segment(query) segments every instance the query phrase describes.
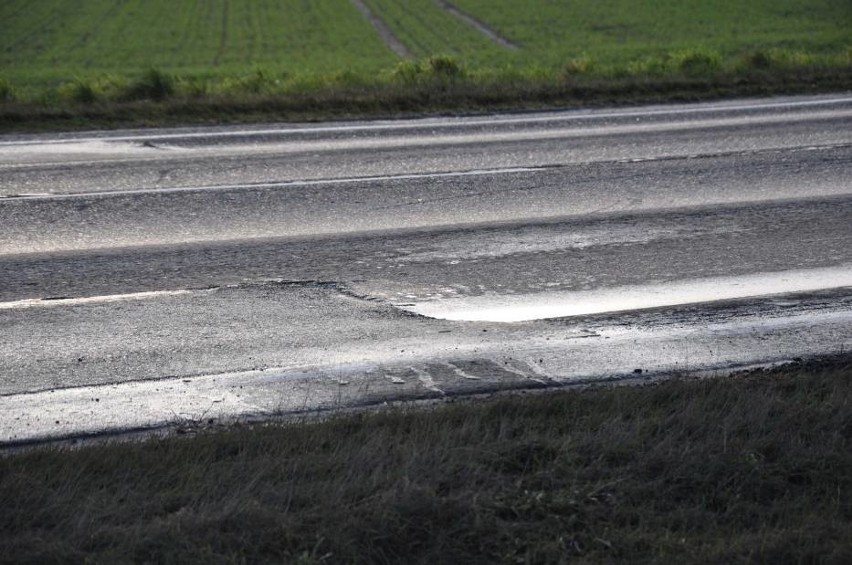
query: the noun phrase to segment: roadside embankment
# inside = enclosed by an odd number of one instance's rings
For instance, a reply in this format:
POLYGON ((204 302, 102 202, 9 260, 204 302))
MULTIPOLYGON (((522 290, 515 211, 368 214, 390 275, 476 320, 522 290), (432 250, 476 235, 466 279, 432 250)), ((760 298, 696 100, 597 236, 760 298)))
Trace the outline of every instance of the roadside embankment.
POLYGON ((182 125, 402 117, 429 114, 468 114, 500 110, 537 109, 693 101, 752 96, 846 92, 852 90, 852 65, 782 66, 770 69, 690 70, 689 59, 662 70, 567 71, 538 74, 533 70, 469 71, 450 57, 433 57, 420 62, 403 61, 391 73, 369 78, 350 74, 286 80, 258 71, 256 75, 225 81, 223 86, 153 71, 136 80, 75 81, 56 91, 44 91, 30 97, 16 95, 16 86, 0 81, 0 132, 12 132, 182 125))
POLYGON ((443 404, 420 409, 392 408, 294 422, 204 430, 182 437, 75 448, 37 448, 0 457, 0 560, 11 562, 110 560, 205 562, 239 557, 247 561, 350 562, 448 561, 483 562, 553 562, 572 557, 581 561, 792 562, 844 562, 852 558, 852 367, 849 356, 731 377, 670 380, 649 386, 593 388, 544 394, 498 396, 484 401, 443 404))

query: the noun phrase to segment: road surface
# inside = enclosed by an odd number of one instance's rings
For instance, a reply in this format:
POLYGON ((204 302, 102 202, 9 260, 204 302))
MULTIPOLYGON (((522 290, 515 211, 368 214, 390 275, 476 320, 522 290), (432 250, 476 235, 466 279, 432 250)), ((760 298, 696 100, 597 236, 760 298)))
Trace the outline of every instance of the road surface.
POLYGON ((852 96, 832 95, 639 108, 388 121, 5 136, 0 138, 0 444, 41 439, 386 402, 624 379, 647 379, 676 372, 703 373, 847 351, 852 345, 852 96))

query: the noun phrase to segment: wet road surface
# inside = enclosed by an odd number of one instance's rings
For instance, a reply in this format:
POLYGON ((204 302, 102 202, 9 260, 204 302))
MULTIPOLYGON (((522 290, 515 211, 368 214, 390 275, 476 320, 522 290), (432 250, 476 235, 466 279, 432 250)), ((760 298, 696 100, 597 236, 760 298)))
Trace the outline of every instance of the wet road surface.
POLYGON ((0 443, 151 427, 177 422, 235 418, 411 399, 619 379, 644 379, 677 372, 704 372, 849 351, 852 334, 852 97, 825 96, 647 108, 402 121, 1 137, 0 151, 0 443))

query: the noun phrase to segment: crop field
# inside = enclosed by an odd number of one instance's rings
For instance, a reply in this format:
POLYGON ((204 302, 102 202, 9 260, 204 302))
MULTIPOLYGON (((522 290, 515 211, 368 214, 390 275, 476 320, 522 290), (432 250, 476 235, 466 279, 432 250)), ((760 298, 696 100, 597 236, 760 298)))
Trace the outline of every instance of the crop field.
MULTIPOLYGON (((502 64, 506 55, 506 50, 466 23, 443 9, 433 0, 368 0, 367 3, 374 12, 380 15, 396 36, 406 45, 414 56, 423 57, 439 54, 446 54, 454 56, 468 64, 477 67, 502 64)), ((512 11, 517 11, 517 7, 511 4, 507 4, 512 11)))
POLYGON ((392 65, 396 59, 349 0, 317 0, 298 2, 219 0, 192 1, 148 0, 4 0, 0 5, 0 72, 9 78, 39 81, 70 80, 76 76, 103 73, 133 73, 155 68, 179 74, 218 75, 237 74, 258 66, 295 73, 313 72, 330 73, 343 69, 364 72, 392 65))
POLYGON ((852 49, 852 5, 846 0, 625 0, 558 2, 550 0, 531 0, 521 3, 510 0, 454 0, 455 5, 485 22, 492 28, 522 47, 516 57, 525 64, 559 65, 582 55, 606 65, 619 65, 625 62, 682 50, 699 49, 715 51, 724 57, 731 57, 755 50, 796 50, 815 54, 837 52, 852 49))
MULTIPOLYGON (((0 75, 15 83, 50 83, 103 73, 131 74, 154 68, 182 75, 215 76, 237 75, 259 67, 278 73, 372 73, 391 68, 398 60, 350 0, 255 2, 235 0, 184 1, 152 0, 5 0, 0 6, 0 75)), ((605 66, 622 65, 680 50, 703 49, 729 58, 758 49, 796 51, 816 56, 852 50, 852 7, 847 0, 714 0, 588 0, 569 3, 537 0, 520 3, 508 0, 455 0, 452 4, 519 46, 515 51, 497 43, 434 0, 366 0, 366 4, 379 16, 417 59, 440 54, 451 55, 470 69, 495 68, 509 66, 557 68, 580 56, 605 66)))

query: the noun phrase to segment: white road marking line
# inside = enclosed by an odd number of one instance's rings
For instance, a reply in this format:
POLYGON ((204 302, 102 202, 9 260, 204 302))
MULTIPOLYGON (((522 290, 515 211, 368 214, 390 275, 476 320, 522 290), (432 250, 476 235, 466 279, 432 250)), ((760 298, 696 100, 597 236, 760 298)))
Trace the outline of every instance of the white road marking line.
POLYGON ((20 194, 7 198, 12 201, 18 200, 69 199, 87 197, 163 194, 215 191, 260 189, 352 184, 356 183, 407 180, 453 178, 477 176, 502 175, 545 170, 551 167, 543 166, 541 167, 515 167, 496 169, 480 169, 464 171, 431 173, 412 173, 408 174, 328 179, 303 180, 249 184, 243 184, 157 188, 130 190, 86 192, 51 194, 47 193, 26 195, 20 194))
POLYGON ((0 310, 12 310, 45 307, 70 306, 88 304, 98 304, 137 300, 144 300, 154 298, 170 296, 178 296, 191 294, 195 291, 185 290, 174 290, 172 291, 151 291, 135 293, 110 295, 76 298, 36 299, 28 299, 5 302, 0 302, 0 310))

